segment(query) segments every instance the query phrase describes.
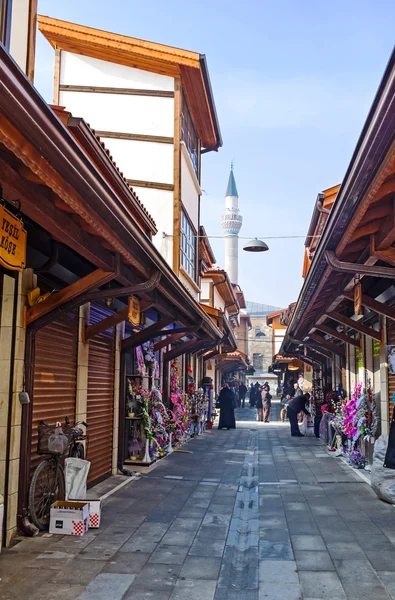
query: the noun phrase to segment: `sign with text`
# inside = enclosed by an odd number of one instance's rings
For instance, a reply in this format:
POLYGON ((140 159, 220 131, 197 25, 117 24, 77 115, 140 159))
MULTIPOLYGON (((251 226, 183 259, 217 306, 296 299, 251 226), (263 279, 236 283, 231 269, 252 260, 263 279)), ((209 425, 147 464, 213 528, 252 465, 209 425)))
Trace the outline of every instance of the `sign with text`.
POLYGON ((0 264, 10 270, 21 271, 25 268, 26 260, 26 256, 27 234, 23 227, 23 222, 6 209, 5 206, 0 204, 0 264))
POLYGON ((134 296, 130 296, 129 298, 128 311, 128 320, 132 325, 136 326, 140 325, 140 303, 138 299, 134 296))

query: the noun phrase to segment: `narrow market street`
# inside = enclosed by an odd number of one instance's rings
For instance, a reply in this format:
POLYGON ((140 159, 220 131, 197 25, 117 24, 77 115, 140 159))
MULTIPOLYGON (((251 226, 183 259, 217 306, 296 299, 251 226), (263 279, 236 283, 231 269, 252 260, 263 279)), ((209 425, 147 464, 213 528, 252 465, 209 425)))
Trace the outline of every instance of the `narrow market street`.
POLYGON ((332 458, 320 441, 312 438, 290 438, 288 425, 278 421, 279 405, 274 402, 271 424, 254 423, 255 410, 248 408, 237 410, 237 430, 207 432, 184 446, 183 451, 170 456, 148 474, 128 483, 105 501, 100 530, 90 530, 83 538, 51 536, 24 539, 11 549, 2 551, 0 561, 0 599, 80 600, 227 600, 368 599, 381 600, 395 598, 395 508, 379 501, 366 483, 342 461, 332 458))

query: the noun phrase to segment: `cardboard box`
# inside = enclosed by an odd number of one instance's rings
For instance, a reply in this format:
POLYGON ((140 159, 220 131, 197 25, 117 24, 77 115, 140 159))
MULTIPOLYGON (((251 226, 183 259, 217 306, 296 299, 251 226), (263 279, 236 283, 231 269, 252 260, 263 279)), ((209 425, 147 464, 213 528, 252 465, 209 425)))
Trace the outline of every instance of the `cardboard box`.
POLYGON ((89 511, 89 506, 87 502, 65 501, 57 501, 51 506, 50 513, 50 524, 49 533, 65 535, 73 535, 82 536, 88 531, 89 511))
POLYGON ((89 499, 81 500, 77 499, 72 501, 74 502, 87 503, 89 506, 89 517, 88 528, 100 528, 101 512, 101 499, 89 499))

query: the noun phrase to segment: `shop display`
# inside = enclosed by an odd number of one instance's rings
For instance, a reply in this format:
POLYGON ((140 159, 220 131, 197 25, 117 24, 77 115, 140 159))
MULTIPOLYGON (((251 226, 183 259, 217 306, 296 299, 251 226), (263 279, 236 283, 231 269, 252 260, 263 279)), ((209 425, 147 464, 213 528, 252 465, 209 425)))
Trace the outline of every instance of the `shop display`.
POLYGON ((209 418, 209 409, 208 394, 201 388, 196 389, 192 374, 192 368, 188 366, 188 384, 187 391, 183 391, 183 382, 181 362, 178 358, 170 362, 170 395, 168 404, 164 401, 159 379, 160 367, 155 355, 153 342, 149 342, 135 349, 134 355, 129 358, 127 367, 134 372, 126 375, 125 444, 127 456, 124 462, 128 464, 149 464, 173 452, 173 447, 178 447, 190 438, 200 434, 206 429, 209 418))

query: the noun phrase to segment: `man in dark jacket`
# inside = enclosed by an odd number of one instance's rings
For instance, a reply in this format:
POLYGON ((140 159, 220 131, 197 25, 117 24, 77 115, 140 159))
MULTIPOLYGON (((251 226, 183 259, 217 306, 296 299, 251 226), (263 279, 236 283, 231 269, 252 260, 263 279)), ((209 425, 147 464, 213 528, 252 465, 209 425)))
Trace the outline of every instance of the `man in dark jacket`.
POLYGON ((243 409, 245 406, 245 399, 247 391, 247 387, 243 384, 245 383, 241 383, 239 387, 239 396, 243 409))
POLYGON ((309 416, 310 412, 306 409, 306 405, 311 395, 307 393, 303 395, 296 396, 290 400, 288 406, 287 411, 287 415, 289 419, 290 423, 291 431, 291 436, 298 437, 304 437, 300 432, 298 424, 298 413, 302 411, 309 416))

